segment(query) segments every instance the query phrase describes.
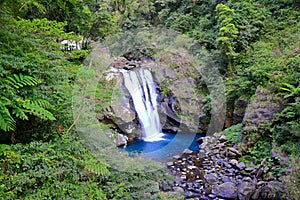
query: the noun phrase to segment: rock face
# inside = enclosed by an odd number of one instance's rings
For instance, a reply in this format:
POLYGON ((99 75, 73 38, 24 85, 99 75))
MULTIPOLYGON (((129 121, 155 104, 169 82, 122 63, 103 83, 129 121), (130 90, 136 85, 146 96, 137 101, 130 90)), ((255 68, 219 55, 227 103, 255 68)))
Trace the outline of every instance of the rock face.
POLYGON ((243 124, 241 142, 242 140, 243 145, 242 149, 250 145, 255 143, 259 138, 261 133, 264 133, 264 127, 271 125, 275 116, 276 112, 280 111, 282 107, 282 103, 280 99, 274 94, 270 91, 259 87, 256 91, 252 101, 248 106, 245 113, 242 123, 243 124), (258 133, 254 136, 251 136, 250 133, 258 133))
POLYGON ((202 143, 200 146, 200 151, 187 154, 177 155, 173 157, 173 161, 166 164, 166 167, 169 169, 170 173, 176 176, 178 181, 172 186, 176 187, 180 187, 184 189, 186 198, 217 200, 220 199, 233 199, 246 200, 257 199, 261 200, 268 199, 288 199, 284 197, 284 188, 280 180, 283 178, 284 174, 278 174, 274 172, 282 167, 280 163, 273 162, 271 168, 265 165, 266 160, 263 160, 260 165, 256 166, 246 167, 245 162, 239 162, 238 160, 242 154, 233 145, 231 141, 227 140, 218 134, 214 134, 212 137, 207 136, 199 139, 202 143), (268 174, 273 172, 274 176, 268 174))
POLYGON ((175 129, 172 131, 185 133, 188 132, 195 132, 205 133, 208 129, 210 118, 210 111, 206 103, 205 96, 199 93, 198 84, 196 80, 199 80, 199 75, 192 62, 193 59, 186 53, 182 51, 173 51, 171 52, 165 52, 157 58, 156 63, 149 64, 149 66, 154 75, 155 82, 156 82, 162 91, 162 95, 161 102, 166 102, 172 111, 180 115, 180 119, 171 116, 167 114, 168 110, 162 104, 161 114, 168 118, 164 120, 161 116, 163 129, 175 129), (171 120, 167 120, 170 116, 171 120))
POLYGON ((101 111, 104 117, 99 120, 108 120, 119 127, 124 134, 131 135, 128 137, 138 137, 142 135, 137 120, 137 116, 131 106, 131 98, 125 89, 123 85, 123 77, 117 69, 111 67, 104 75, 107 81, 110 81, 113 86, 122 90, 115 90, 112 96, 110 107, 106 109, 101 111))
POLYGON ((240 97, 242 98, 237 99, 234 104, 234 108, 233 115, 232 124, 235 125, 241 123, 243 120, 248 103, 248 99, 246 98, 240 97))

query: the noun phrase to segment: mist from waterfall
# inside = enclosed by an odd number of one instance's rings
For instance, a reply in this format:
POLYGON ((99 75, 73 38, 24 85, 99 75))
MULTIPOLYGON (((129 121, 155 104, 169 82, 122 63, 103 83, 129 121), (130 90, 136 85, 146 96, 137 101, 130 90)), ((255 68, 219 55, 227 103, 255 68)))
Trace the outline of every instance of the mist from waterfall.
POLYGON ((164 135, 161 130, 160 120, 157 109, 157 99, 156 86, 153 80, 151 72, 147 69, 142 68, 138 68, 133 70, 123 70, 125 69, 120 70, 124 78, 124 82, 125 86, 128 90, 133 100, 134 107, 137 113, 140 123, 142 127, 143 134, 143 139, 146 141, 152 141, 163 140, 162 136, 164 135))

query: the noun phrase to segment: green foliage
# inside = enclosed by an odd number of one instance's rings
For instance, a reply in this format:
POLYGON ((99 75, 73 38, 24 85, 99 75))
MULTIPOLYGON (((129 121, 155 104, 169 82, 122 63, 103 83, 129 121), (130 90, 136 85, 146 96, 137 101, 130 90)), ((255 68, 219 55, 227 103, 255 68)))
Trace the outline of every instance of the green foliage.
POLYGON ((300 189, 299 190, 300 180, 300 160, 298 156, 296 156, 290 158, 289 166, 291 169, 291 173, 283 179, 284 184, 289 198, 293 200, 295 200, 299 199, 300 189))
POLYGON ((300 132, 299 134, 300 126, 300 102, 289 103, 280 113, 279 112, 276 116, 275 126, 272 128, 272 132, 274 135, 274 142, 285 151, 290 154, 297 155, 299 155, 300 139, 300 132))
MULTIPOLYGON (((231 65, 231 60, 235 55, 236 57, 236 52, 234 48, 234 39, 237 38, 238 34, 239 33, 237 28, 233 21, 233 17, 235 14, 234 10, 223 4, 217 4, 215 12, 216 12, 216 16, 218 29, 218 36, 216 40, 216 44, 220 51, 221 56, 223 56, 229 63, 227 64, 231 65)), ((229 65, 231 72, 233 69, 229 65)))
POLYGON ((284 96, 284 98, 295 97, 300 96, 300 85, 299 85, 296 87, 288 83, 283 83, 283 87, 281 89, 286 92, 288 93, 284 96))
POLYGON ((66 33, 62 30, 66 23, 60 23, 45 19, 23 20, 25 19, 15 20, 4 14, 3 20, 0 23, 3 28, 0 32, 0 53, 0 74, 1 78, 0 82, 1 112, 1 129, 6 131, 11 130, 15 130, 15 136, 21 140, 26 141, 34 135, 41 139, 45 139, 50 137, 44 137, 46 133, 52 136, 53 130, 58 125, 67 128, 72 121, 71 102, 72 80, 76 74, 76 70, 80 67, 82 57, 86 55, 87 51, 62 52, 58 41, 62 39, 79 40, 80 38, 71 33, 66 33), (58 120, 52 122, 39 120, 38 118, 43 119, 58 120), (7 126, 3 124, 4 118, 6 122, 7 126))
MULTIPOLYGON (((297 34, 300 24, 298 23, 291 25, 287 25, 288 28, 275 33, 270 33, 266 37, 262 37, 259 41, 253 43, 250 49, 239 54, 239 57, 234 62, 234 75, 226 77, 226 88, 229 98, 237 99, 235 98, 242 95, 248 96, 252 96, 258 86, 268 87, 281 93, 287 94, 286 89, 291 90, 286 84, 284 87, 283 83, 286 83, 295 87, 296 89, 300 79, 300 67, 299 69, 300 59, 298 49, 300 45, 297 34), (286 87, 285 91, 281 89, 286 87)), ((273 31, 272 27, 267 27, 273 31)))
POLYGON ((270 152, 272 148, 272 142, 269 140, 271 139, 263 138, 259 139, 261 140, 256 140, 258 141, 247 149, 247 153, 243 155, 243 157, 239 160, 244 162, 248 165, 250 165, 250 163, 252 163, 256 165, 260 164, 263 159, 268 158, 269 158, 270 152))
POLYGON ((32 142, 28 144, 4 145, 0 145, 0 196, 4 199, 102 199, 160 199, 158 193, 157 182, 168 179, 164 171, 153 171, 142 173, 129 172, 112 169, 104 162, 100 162, 94 158, 77 138, 69 134, 62 134, 61 137, 49 142, 32 142))
POLYGON ((15 130, 16 124, 16 118, 23 120, 28 120, 28 114, 38 117, 42 119, 55 120, 55 117, 46 109, 50 107, 49 102, 40 99, 30 100, 32 97, 22 94, 22 88, 29 86, 36 86, 41 80, 25 75, 20 74, 13 74, 10 76, 8 76, 0 81, 0 89, 1 87, 0 96, 1 96, 0 101, 0 106, 1 110, 0 117, 0 130, 6 131, 15 130))
POLYGON ((227 140, 229 140, 233 141, 234 144, 236 144, 240 142, 240 137, 242 126, 241 122, 240 124, 234 125, 228 128, 221 132, 221 134, 225 135, 227 140))
POLYGON ((4 199, 64 199, 68 198, 75 199, 106 199, 106 196, 99 186, 96 180, 103 180, 109 176, 110 172, 107 165, 94 159, 76 138, 65 135, 62 138, 48 143, 32 142, 26 145, 18 144, 13 146, 5 145, 0 145, 0 181, 0 196, 4 199))

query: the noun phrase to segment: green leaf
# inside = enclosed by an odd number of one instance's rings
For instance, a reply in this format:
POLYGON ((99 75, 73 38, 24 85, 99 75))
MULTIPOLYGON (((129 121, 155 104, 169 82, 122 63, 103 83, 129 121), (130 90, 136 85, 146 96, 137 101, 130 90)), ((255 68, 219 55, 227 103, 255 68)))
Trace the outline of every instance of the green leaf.
POLYGON ((0 129, 6 131, 14 130, 15 128, 15 121, 10 114, 9 110, 5 107, 0 104, 0 129))

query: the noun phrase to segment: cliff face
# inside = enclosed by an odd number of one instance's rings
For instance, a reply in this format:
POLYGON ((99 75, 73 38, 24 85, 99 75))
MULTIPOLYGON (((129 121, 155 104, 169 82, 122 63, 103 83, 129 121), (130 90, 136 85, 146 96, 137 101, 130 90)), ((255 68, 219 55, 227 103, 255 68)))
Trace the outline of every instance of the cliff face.
POLYGON ((248 146, 250 146, 254 144, 260 139, 263 134, 268 134, 269 127, 273 124, 273 122, 276 113, 282 110, 282 99, 278 98, 272 91, 262 88, 257 88, 252 100, 247 107, 242 121, 241 142, 240 146, 242 150, 246 150, 248 146))

